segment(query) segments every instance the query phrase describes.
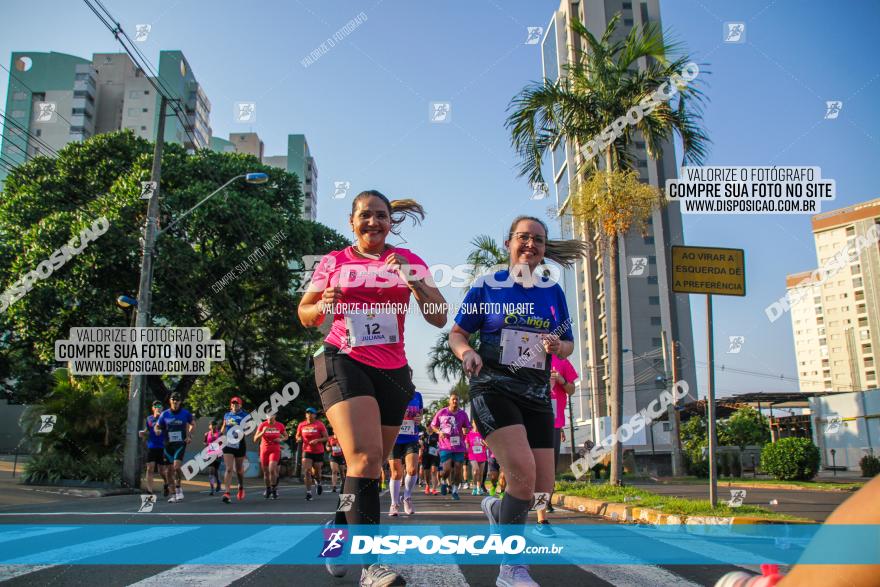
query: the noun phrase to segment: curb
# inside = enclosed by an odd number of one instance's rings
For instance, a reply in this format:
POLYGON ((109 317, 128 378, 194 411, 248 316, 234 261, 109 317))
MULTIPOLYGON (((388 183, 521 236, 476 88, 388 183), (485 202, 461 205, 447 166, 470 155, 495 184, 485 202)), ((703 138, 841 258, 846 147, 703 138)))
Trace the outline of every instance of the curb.
MULTIPOLYGON (((853 493, 862 488, 819 488, 795 486, 781 484, 763 483, 751 483, 747 482, 741 483, 734 483, 723 481, 718 484, 719 487, 734 488, 759 489, 771 489, 784 490, 807 491, 841 493, 853 493)), ((657 484, 662 485, 676 485, 680 483, 673 481, 658 481, 657 484)), ((694 483, 686 483, 686 485, 699 485, 694 483)))
POLYGON ((554 504, 586 514, 602 517, 620 523, 643 523, 655 525, 734 525, 757 524, 812 524, 816 522, 778 520, 751 516, 735 516, 731 517, 713 516, 689 516, 668 514, 655 509, 610 502, 595 499, 559 494, 553 494, 554 504))
POLYGON ((23 487, 31 490, 70 496, 87 498, 91 498, 122 495, 129 495, 140 492, 126 488, 104 489, 85 489, 43 485, 27 485, 23 487))

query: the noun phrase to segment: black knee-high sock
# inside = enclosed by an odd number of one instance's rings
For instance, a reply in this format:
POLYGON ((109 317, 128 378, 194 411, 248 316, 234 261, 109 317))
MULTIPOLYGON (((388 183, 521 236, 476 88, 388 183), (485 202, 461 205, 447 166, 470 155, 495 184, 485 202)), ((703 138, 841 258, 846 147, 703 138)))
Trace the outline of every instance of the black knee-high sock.
MULTIPOLYGON (((513 535, 522 535, 531 505, 531 499, 527 500, 519 499, 506 492, 503 499, 500 502, 497 513, 499 522, 502 526, 501 532, 503 539, 513 535)), ((516 564, 520 561, 515 557, 506 557, 502 559, 502 564, 516 564)))
POLYGON ((380 520, 379 479, 369 479, 349 476, 345 480, 343 494, 354 494, 354 503, 345 516, 348 524, 353 525, 378 524, 380 520))

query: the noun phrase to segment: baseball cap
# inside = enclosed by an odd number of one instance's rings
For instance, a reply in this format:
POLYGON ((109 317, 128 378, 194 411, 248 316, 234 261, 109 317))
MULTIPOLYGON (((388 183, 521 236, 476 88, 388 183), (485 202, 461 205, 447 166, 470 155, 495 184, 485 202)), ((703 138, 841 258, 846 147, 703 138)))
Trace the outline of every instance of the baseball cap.
POLYGON ((163 403, 161 401, 157 400, 152 403, 152 407, 159 407, 159 408, 163 407, 163 403))
POLYGON ((306 414, 307 413, 317 414, 317 410, 314 408, 310 407, 305 410, 306 414))
POLYGON ((243 402, 240 397, 236 396, 235 396, 231 398, 230 403, 238 403, 239 405, 243 405, 243 402))
POLYGON ((172 400, 179 400, 181 399, 181 395, 179 393, 175 392, 171 394, 169 399, 172 400))

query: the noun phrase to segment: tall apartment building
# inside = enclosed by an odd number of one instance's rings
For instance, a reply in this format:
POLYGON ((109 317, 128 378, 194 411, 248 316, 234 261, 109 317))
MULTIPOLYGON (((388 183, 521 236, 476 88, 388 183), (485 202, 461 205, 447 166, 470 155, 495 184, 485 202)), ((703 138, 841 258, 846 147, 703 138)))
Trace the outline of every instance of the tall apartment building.
MULTIPOLYGON (((154 140, 158 126, 160 98, 143 70, 138 68, 125 53, 95 53, 91 61, 62 53, 14 52, 11 59, 7 101, 0 154, 5 162, 17 165, 38 154, 48 154, 50 149, 56 151, 71 141, 81 141, 98 134, 127 128, 144 139, 154 140)), ((210 144, 211 131, 209 123, 210 104, 181 51, 161 51, 158 75, 167 90, 180 106, 184 122, 174 116, 166 116, 166 141, 182 143, 188 149, 207 148, 210 144)), ((1 170, 0 181, 6 176, 1 170)))
POLYGON ((264 158, 264 162, 268 165, 284 169, 297 175, 300 179, 304 199, 303 218, 309 220, 317 220, 317 183, 318 173, 315 161, 311 155, 305 135, 299 134, 290 134, 288 138, 287 156, 272 156, 264 158))
MULTIPOLYGON (((624 421, 658 397, 663 387, 656 379, 665 375, 661 333, 665 333, 668 342, 676 340, 679 362, 678 376, 690 385, 690 399, 696 399, 696 380, 689 296, 671 294, 668 281, 668 258, 672 245, 683 244, 682 220, 678 204, 674 203, 652 215, 646 236, 634 230, 620 240, 620 261, 622 322, 624 421)), ((610 392, 607 319, 609 282, 604 261, 597 245, 594 255, 565 273, 565 290, 574 322, 576 347, 571 360, 581 376, 576 388, 572 416, 577 424, 575 443, 601 438, 610 432, 609 404, 610 392)), ((600 38, 609 20, 618 12, 623 13, 615 40, 624 38, 631 28, 649 22, 660 24, 659 1, 585 0, 575 1, 563 0, 547 26, 541 44, 544 78, 554 81, 565 75, 565 65, 577 59, 585 49, 582 39, 569 28, 573 18, 580 20, 593 35, 600 38)), ((578 145, 560 140, 552 149, 551 170, 562 235, 566 238, 577 237, 597 244, 597 236, 572 218, 569 194, 575 172, 582 160, 578 145)), ((644 463, 659 454, 658 464, 668 464, 671 447, 670 422, 656 422, 624 444, 626 448, 635 450, 637 460, 644 463)), ((660 188, 667 178, 676 177, 675 152, 671 141, 664 145, 664 157, 657 161, 647 158, 644 142, 636 138, 634 153, 642 180, 660 188)))
POLYGON ((811 219, 820 273, 811 271, 790 275, 786 279, 798 369, 800 391, 858 391, 878 388, 877 367, 880 357, 880 245, 877 238, 880 233, 880 198, 817 215, 811 219))
POLYGON ((286 155, 273 156, 264 156, 264 144, 257 133, 231 133, 228 140, 211 136, 211 149, 218 152, 233 152, 250 154, 256 157, 264 164, 285 170, 296 175, 300 179, 303 196, 303 205, 302 218, 315 221, 317 216, 317 168, 314 159, 311 155, 305 136, 301 134, 288 135, 288 146, 286 155))

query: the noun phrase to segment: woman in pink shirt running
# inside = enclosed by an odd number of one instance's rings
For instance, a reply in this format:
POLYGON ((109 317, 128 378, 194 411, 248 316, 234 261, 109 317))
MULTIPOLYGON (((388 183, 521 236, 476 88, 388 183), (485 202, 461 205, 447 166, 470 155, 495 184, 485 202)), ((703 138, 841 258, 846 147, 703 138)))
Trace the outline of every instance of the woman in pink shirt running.
POLYGON ((472 495, 485 495, 487 492, 483 483, 483 472, 487 459, 487 448, 481 434, 474 426, 467 434, 465 440, 467 448, 468 459, 471 463, 473 484, 472 495))
MULTIPOLYGON (((404 352, 404 320, 410 297, 414 297, 426 321, 440 329, 447 323, 446 301, 433 283, 425 262, 411 251, 386 244, 386 239, 407 218, 418 221, 424 218, 424 209, 414 200, 389 200, 378 191, 361 192, 353 200, 349 223, 356 240, 354 245, 325 255, 316 266, 311 282, 299 305, 298 316, 304 326, 317 327, 327 315, 332 315, 332 325, 323 345, 314 356, 316 382, 325 412, 346 456, 348 471, 341 494, 354 501, 346 513, 336 511, 336 524, 378 524, 380 519, 379 482, 382 464, 394 445, 408 404, 415 393, 404 352)), ((361 584, 404 585, 404 579, 385 565, 371 564, 362 569, 361 584)), ((328 571, 335 576, 345 575, 344 567, 328 564, 328 571)))

